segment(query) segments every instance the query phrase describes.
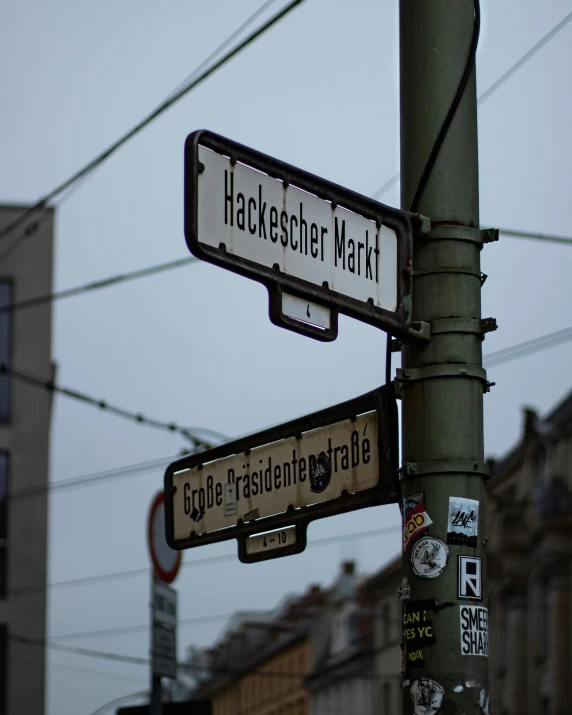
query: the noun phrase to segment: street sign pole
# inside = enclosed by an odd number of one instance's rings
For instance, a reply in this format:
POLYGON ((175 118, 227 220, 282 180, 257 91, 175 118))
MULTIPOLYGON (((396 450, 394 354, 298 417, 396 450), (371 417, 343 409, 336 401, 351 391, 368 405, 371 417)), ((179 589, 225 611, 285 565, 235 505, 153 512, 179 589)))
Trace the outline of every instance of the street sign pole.
MULTIPOLYGON (((404 530, 403 577, 399 595, 403 608, 403 672, 402 703, 404 715, 445 713, 488 714, 488 633, 485 538, 485 481, 488 470, 483 455, 483 392, 489 390, 482 364, 482 340, 486 325, 481 319, 481 292, 480 251, 488 236, 479 230, 477 140, 475 76, 474 68, 419 202, 412 210, 432 219, 431 237, 415 238, 413 259, 412 320, 431 324, 431 340, 427 343, 414 342, 402 345, 402 368, 396 376, 402 403, 402 488, 404 530)), ((475 26, 474 5, 471 0, 400 0, 401 136, 401 202, 409 210, 429 157, 457 89, 470 51, 475 26)))
POLYGON ((154 626, 155 596, 155 577, 154 568, 151 571, 151 588, 150 590, 151 606, 151 663, 150 667, 151 687, 150 715, 162 715, 162 681, 161 676, 155 673, 155 657, 153 652, 154 644, 153 630, 154 626))

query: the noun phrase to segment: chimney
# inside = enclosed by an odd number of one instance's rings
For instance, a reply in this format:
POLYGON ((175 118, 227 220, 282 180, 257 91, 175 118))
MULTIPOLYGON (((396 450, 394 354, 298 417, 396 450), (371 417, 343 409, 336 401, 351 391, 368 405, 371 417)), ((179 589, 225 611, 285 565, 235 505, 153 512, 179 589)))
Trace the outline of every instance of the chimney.
POLYGON ((345 561, 342 565, 342 570, 344 574, 350 576, 354 575, 355 571, 355 562, 353 561, 345 561))

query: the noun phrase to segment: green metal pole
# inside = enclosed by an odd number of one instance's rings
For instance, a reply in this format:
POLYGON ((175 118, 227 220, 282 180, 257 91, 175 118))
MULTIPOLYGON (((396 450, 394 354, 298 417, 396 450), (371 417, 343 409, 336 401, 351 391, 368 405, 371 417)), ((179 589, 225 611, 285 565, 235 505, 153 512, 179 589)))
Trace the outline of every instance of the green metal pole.
MULTIPOLYGON (((479 231, 477 134, 475 76, 474 68, 416 211, 431 220, 431 237, 418 238, 414 244, 412 318, 431 325, 430 342, 402 345, 402 367, 396 378, 402 405, 402 484, 404 533, 403 576, 400 592, 403 618, 403 673, 402 702, 404 715, 481 715, 488 712, 488 630, 485 543, 485 481, 488 470, 483 453, 483 393, 489 389, 482 366, 482 337, 491 324, 481 320, 480 294, 481 290, 480 252, 485 236, 479 231)), ((429 156, 458 87, 469 53, 474 27, 474 0, 400 0, 401 168, 402 208, 409 209, 429 156)))

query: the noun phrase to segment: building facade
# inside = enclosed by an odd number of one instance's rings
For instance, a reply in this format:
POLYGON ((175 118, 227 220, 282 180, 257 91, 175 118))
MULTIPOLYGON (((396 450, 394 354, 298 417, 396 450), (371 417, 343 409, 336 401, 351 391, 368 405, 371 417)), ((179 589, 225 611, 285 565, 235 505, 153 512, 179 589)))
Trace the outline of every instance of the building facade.
POLYGON ((376 683, 375 662, 373 647, 374 619, 367 591, 362 588, 356 576, 354 562, 343 562, 340 574, 329 592, 325 606, 312 628, 310 637, 312 661, 311 673, 305 683, 310 694, 312 715, 335 715, 345 713, 356 715, 374 715, 376 683))
MULTIPOLYGON (((51 305, 47 303, 26 310, 0 311, 0 366, 8 366, 8 371, 0 372, 0 715, 44 715, 45 659, 43 643, 46 629, 47 528, 48 508, 47 495, 51 394, 12 376, 9 368, 49 381, 54 378, 51 357, 51 305)), ((30 219, 3 240, 2 249, 9 248, 16 238, 21 245, 0 263, 0 308, 52 292, 53 240, 53 211, 46 209, 30 219)), ((4 206, 0 208, 0 231, 20 216, 28 207, 4 206)))
POLYGON ((303 595, 289 598, 273 612, 238 614, 219 643, 207 652, 200 654, 201 661, 209 663, 203 681, 194 693, 194 698, 210 700, 213 715, 310 715, 309 693, 305 686, 305 680, 309 672, 311 648, 309 638, 310 627, 320 612, 326 595, 318 586, 313 586, 303 595))
POLYGON ((402 627, 401 602, 396 599, 397 588, 400 581, 401 558, 400 555, 366 581, 364 587, 368 592, 373 607, 374 619, 374 636, 373 640, 376 678, 374 682, 374 712, 378 715, 393 715, 401 712, 401 647, 402 627))
POLYGON ((551 412, 542 419, 533 410, 525 409, 520 441, 510 453, 494 465, 487 492, 489 595, 489 615, 492 637, 490 644, 490 679, 492 710, 496 715, 566 715, 572 710, 569 687, 572 671, 572 592, 571 569, 572 543, 572 392, 551 412))

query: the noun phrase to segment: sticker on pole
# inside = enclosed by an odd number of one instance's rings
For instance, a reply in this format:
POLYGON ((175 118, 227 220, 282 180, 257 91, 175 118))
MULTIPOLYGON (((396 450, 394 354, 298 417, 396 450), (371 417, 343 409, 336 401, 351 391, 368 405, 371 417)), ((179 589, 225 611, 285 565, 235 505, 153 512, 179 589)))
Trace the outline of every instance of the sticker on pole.
POLYGON ((422 537, 413 547, 411 555, 411 561, 414 573, 418 576, 429 579, 436 578, 441 575, 447 566, 449 554, 449 551, 446 545, 438 539, 430 537, 422 537))
POLYGON ((412 683, 410 689, 410 695, 413 706, 414 715, 436 715, 440 709, 444 695, 444 688, 438 683, 430 678, 419 678, 412 683))
POLYGON ((476 500, 451 496, 449 502, 447 536, 447 543, 452 544, 465 546, 471 548, 477 548, 479 502, 476 500))
POLYGON ((481 600, 482 587, 481 580, 481 559, 477 557, 458 555, 458 599, 481 600))
POLYGON ((404 525, 403 532, 403 551, 406 551, 408 545, 428 531, 428 527, 433 523, 426 510, 424 493, 423 492, 405 498, 403 504, 403 521, 404 525))
POLYGON ((461 651, 462 655, 483 656, 488 657, 488 609, 481 606, 460 606, 460 621, 461 651))

